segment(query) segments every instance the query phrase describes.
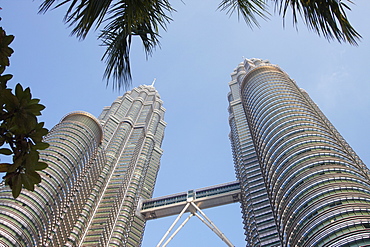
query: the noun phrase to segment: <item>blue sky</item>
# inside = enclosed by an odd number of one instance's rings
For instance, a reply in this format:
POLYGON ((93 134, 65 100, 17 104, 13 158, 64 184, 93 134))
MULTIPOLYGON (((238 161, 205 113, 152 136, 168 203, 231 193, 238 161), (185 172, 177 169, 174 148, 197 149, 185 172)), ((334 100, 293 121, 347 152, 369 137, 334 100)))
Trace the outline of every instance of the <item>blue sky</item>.
MULTIPOLYGON (((185 4, 179 1, 170 1, 178 11, 172 15, 174 20, 168 27, 167 32, 161 31, 161 45, 147 61, 140 43, 135 40, 131 53, 133 76, 133 87, 143 84, 149 84, 157 77, 156 87, 165 103, 167 125, 163 147, 164 151, 154 196, 160 196, 235 180, 228 134, 227 93, 230 74, 243 57, 269 59, 272 63, 280 65, 299 85, 306 90, 365 163, 370 163, 370 157, 368 144, 370 119, 370 83, 369 72, 370 42, 369 17, 370 1, 357 1, 349 15, 349 19, 363 37, 358 47, 333 41, 329 42, 310 31, 300 22, 297 31, 288 17, 284 26, 280 17, 273 16, 269 22, 261 21, 261 27, 251 29, 235 15, 230 17, 224 12, 217 11, 217 1, 205 0, 184 0, 185 4)), ((101 80, 105 66, 100 60, 104 50, 96 39, 97 34, 92 32, 84 42, 70 36, 70 30, 62 21, 64 9, 55 10, 43 15, 37 15, 39 0, 2 0, 0 4, 1 25, 8 33, 17 36, 12 45, 15 52, 11 59, 11 66, 5 71, 14 74, 14 78, 9 84, 12 88, 17 82, 30 87, 34 97, 40 98, 46 108, 41 119, 50 129, 67 113, 77 110, 83 110, 98 116, 104 106, 108 105, 123 92, 114 91, 101 80)), ((236 246, 245 246, 239 205, 233 204, 204 211, 236 246)), ((212 247, 225 244, 194 216, 168 246, 212 247)), ((175 218, 171 217, 148 222, 144 238, 143 247, 155 246, 175 218)))

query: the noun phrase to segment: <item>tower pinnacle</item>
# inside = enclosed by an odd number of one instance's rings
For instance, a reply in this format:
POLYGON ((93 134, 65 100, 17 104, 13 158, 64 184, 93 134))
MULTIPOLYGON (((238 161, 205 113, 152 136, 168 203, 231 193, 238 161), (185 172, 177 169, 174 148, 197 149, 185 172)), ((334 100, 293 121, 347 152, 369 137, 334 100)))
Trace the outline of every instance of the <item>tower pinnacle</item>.
POLYGON ((152 86, 154 87, 155 81, 156 83, 156 79, 155 77, 151 85, 152 86))

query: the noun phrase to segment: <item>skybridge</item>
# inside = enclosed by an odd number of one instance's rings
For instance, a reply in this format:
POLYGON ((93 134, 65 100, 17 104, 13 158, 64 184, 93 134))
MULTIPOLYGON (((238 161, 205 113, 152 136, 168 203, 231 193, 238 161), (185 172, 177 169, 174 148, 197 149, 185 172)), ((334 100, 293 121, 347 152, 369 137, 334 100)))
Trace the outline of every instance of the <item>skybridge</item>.
POLYGON ((170 227, 157 246, 158 247, 165 247, 170 241, 182 228, 192 216, 196 216, 213 231, 230 247, 234 246, 214 224, 204 213, 202 209, 210 208, 237 202, 240 202, 241 198, 240 181, 234 181, 204 188, 178 193, 146 200, 141 203, 140 214, 141 217, 146 220, 150 220, 175 215, 179 215, 170 227), (190 212, 190 214, 184 221, 174 232, 169 238, 167 238, 184 213, 190 212))

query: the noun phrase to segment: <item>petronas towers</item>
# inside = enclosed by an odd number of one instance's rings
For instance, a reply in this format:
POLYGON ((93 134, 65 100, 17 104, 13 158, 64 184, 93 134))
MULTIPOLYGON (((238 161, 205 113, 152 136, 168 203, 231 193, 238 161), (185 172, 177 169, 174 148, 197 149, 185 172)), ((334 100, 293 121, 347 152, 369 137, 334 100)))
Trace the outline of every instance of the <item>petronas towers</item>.
MULTIPOLYGON (((229 110, 230 137, 237 180, 240 185, 240 199, 247 246, 315 247, 320 246, 370 246, 370 171, 307 94, 280 67, 262 59, 246 59, 233 72, 228 96, 229 110)), ((140 213, 141 202, 152 197, 162 153, 161 146, 165 128, 163 103, 154 87, 144 85, 136 88, 117 98, 110 107, 106 107, 98 118, 84 112, 74 112, 67 115, 50 132, 45 140, 51 146, 42 152, 41 159, 50 166, 42 172, 42 181, 33 192, 24 191, 14 200, 8 187, 0 187, 0 246, 131 246, 136 247, 141 245, 146 219, 140 213)))

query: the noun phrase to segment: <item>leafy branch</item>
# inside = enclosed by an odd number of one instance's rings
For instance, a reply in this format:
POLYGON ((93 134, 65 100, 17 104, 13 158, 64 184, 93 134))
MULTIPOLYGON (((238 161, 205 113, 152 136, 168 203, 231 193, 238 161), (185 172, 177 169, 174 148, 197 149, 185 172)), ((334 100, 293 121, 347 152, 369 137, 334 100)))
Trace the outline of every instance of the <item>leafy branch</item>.
POLYGON ((13 94, 12 89, 7 88, 7 83, 13 76, 9 74, 3 74, 6 67, 10 65, 9 58, 14 51, 9 46, 14 39, 14 35, 6 35, 5 31, 0 27, 0 103, 1 107, 0 112, 0 148, 0 154, 5 155, 12 155, 12 163, 0 163, 0 172, 6 172, 5 178, 5 184, 10 186, 14 198, 19 197, 22 187, 33 192, 35 184, 41 183, 41 176, 36 172, 47 168, 47 164, 39 161, 39 154, 38 150, 46 149, 49 145, 43 141, 43 137, 49 132, 44 126, 44 122, 38 123, 37 116, 41 115, 41 111, 46 107, 39 103, 40 99, 33 99, 29 88, 24 89, 20 84, 17 84, 13 94))
POLYGON ((40 13, 44 13, 54 6, 56 8, 70 4, 64 17, 64 21, 72 27, 72 34, 80 39, 84 39, 90 31, 99 29, 103 26, 98 38, 102 41, 102 46, 106 46, 106 50, 102 58, 107 65, 104 73, 104 78, 107 79, 107 85, 111 78, 113 82, 113 88, 122 88, 126 89, 130 86, 131 80, 130 53, 131 44, 133 37, 137 37, 141 39, 146 55, 150 56, 155 48, 159 45, 159 28, 166 30, 166 25, 173 19, 168 15, 175 11, 172 7, 168 0, 137 0, 131 1, 122 0, 118 1, 106 0, 65 0, 61 1, 57 0, 44 0, 40 7, 40 13))

